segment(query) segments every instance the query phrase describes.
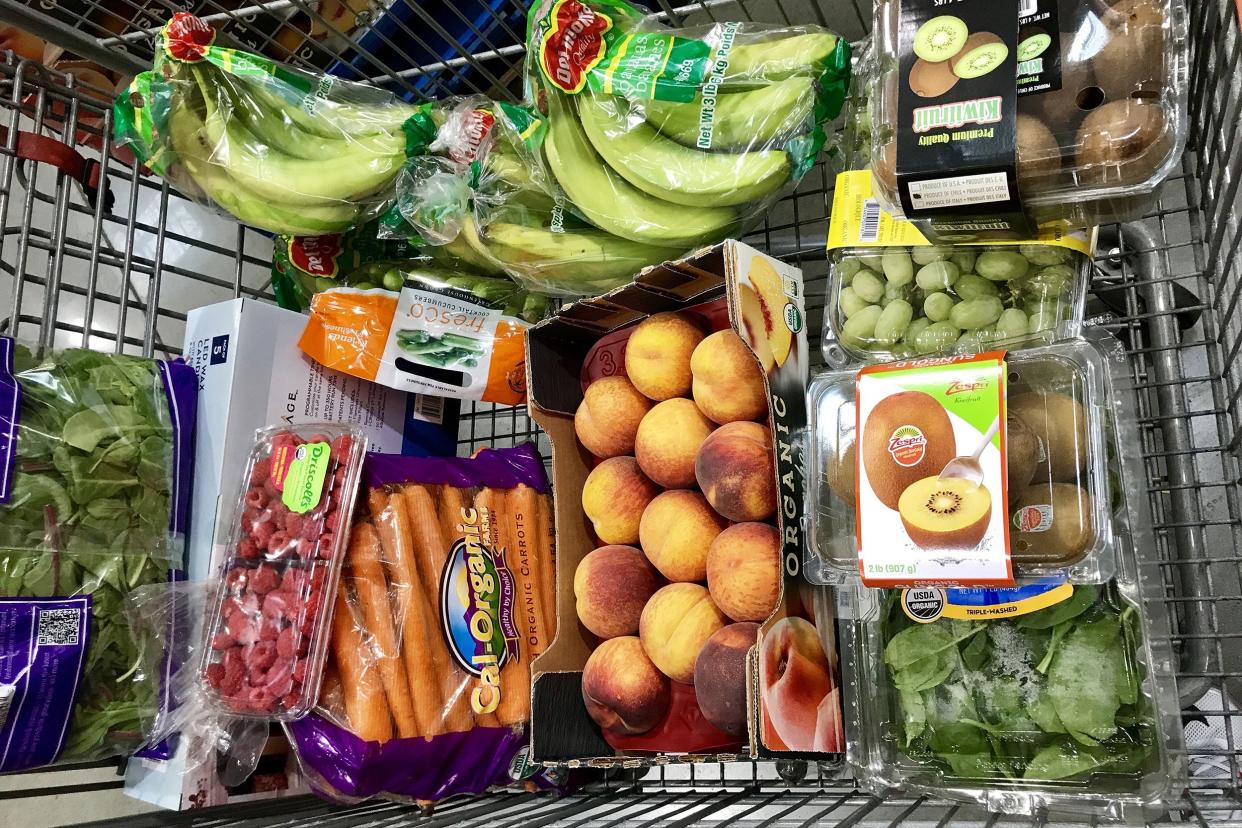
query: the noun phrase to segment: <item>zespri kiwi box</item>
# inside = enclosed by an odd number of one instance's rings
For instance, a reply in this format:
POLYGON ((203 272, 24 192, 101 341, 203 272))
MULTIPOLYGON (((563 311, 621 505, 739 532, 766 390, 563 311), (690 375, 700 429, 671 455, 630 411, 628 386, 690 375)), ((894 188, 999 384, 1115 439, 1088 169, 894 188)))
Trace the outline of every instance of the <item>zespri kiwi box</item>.
POLYGON ((558 635, 532 666, 532 760, 549 764, 601 766, 797 755, 825 759, 843 751, 835 626, 830 595, 802 579, 804 497, 801 464, 795 461, 795 441, 806 425, 805 389, 809 362, 801 272, 736 241, 727 241, 681 260, 645 269, 631 284, 598 298, 574 303, 528 332, 528 385, 530 414, 550 438, 556 517, 558 635))

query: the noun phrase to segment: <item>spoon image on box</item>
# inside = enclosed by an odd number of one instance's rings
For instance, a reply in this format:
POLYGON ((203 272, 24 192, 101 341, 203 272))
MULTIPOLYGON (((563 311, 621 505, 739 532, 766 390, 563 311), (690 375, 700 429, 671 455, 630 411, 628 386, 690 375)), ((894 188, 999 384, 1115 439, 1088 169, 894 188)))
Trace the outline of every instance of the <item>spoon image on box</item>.
POLYGON ((970 482, 977 488, 982 485, 984 478, 984 473, 979 461, 980 456, 998 432, 1000 423, 999 415, 991 425, 974 452, 968 456, 959 456, 949 461, 937 478, 941 480, 952 478, 962 479, 970 482))

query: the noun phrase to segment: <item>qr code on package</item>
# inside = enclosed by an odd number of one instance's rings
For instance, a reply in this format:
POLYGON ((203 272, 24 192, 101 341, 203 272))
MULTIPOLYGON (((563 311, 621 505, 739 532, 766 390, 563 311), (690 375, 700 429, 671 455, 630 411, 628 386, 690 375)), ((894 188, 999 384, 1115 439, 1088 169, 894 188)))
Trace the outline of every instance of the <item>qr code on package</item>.
POLYGON ((71 646, 79 644, 80 609, 60 609, 40 610, 38 616, 37 646, 71 646))

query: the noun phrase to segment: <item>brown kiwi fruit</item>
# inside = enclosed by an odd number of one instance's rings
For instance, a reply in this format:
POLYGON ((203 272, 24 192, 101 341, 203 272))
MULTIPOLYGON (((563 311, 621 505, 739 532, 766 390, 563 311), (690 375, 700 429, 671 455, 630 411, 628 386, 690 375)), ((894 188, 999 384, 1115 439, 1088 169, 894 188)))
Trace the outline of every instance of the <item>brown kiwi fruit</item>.
POLYGON ((1061 170, 1060 148, 1056 139, 1042 121, 1030 115, 1017 114, 1016 119, 1017 149, 1018 162, 1017 173, 1020 186, 1024 192, 1035 191, 1048 186, 1061 170))
POLYGON ((1120 0, 1102 15, 1108 38, 1092 61, 1094 71, 1099 83, 1109 98, 1115 100, 1135 94, 1157 95, 1162 91, 1164 70, 1163 63, 1165 47, 1163 10, 1155 0, 1120 0))
POLYGON ((1036 481, 1077 481, 1084 465, 1088 446, 1085 413, 1081 404, 1070 396, 1053 392, 1028 392, 1011 397, 1007 402, 1009 414, 1021 420, 1042 445, 1043 455, 1036 464, 1032 479, 1036 481))
POLYGON ((1162 107, 1157 102, 1139 98, 1126 98, 1109 103, 1090 113, 1079 128, 1076 157, 1080 179, 1086 183, 1111 186, 1140 183, 1149 180, 1155 171, 1167 160, 1172 148, 1162 107))
POLYGON ((1098 86, 1092 69, 1093 61, 1073 48, 1074 33, 1061 33, 1060 38, 1060 60, 1062 85, 1060 89, 1036 94, 1019 96, 1017 105, 1019 113, 1039 117, 1055 136, 1064 136, 1065 140, 1058 143, 1069 144, 1076 136, 1078 124, 1087 113, 1105 103, 1106 93, 1098 86))
POLYGON ((878 156, 873 155, 873 162, 872 166, 873 176, 885 195, 895 199, 897 195, 897 186, 895 170, 895 161, 896 145, 894 140, 883 145, 878 156))
POLYGON ((1043 453, 1039 439, 1020 417, 1009 415, 1007 419, 1007 460, 1009 501, 1014 502, 1018 493, 1030 483, 1039 464, 1043 453))
POLYGON ((1092 500, 1086 492, 1074 484, 1041 482, 1020 489, 1011 511, 1010 545, 1014 560, 1017 564, 1061 567, 1070 566, 1080 561, 1095 538, 1092 517, 1092 500))
POLYGON ((938 97, 945 94, 955 86, 959 79, 953 72, 948 61, 930 62, 920 58, 915 63, 910 72, 909 77, 910 88, 919 97, 938 97))
POLYGON ((853 507, 856 501, 855 443, 851 441, 844 451, 839 450, 829 457, 825 469, 825 476, 829 487, 834 494, 845 503, 853 507))

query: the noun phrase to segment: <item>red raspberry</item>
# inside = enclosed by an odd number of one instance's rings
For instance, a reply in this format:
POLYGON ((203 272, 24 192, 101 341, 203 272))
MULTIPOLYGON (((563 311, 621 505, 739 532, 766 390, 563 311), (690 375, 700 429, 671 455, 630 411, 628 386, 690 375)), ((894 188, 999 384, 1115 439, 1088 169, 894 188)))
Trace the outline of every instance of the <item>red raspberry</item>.
POLYGON ((269 712, 273 710, 276 699, 269 691, 262 687, 257 687, 250 689, 246 697, 246 701, 251 710, 258 712, 269 712))
POLYGON ((210 644, 210 649, 218 651, 224 651, 236 645, 236 640, 226 631, 221 631, 214 636, 210 644))
POLYGON ((280 497, 281 491, 277 486, 274 480, 270 477, 263 483, 263 491, 272 499, 276 499, 280 497))
POLYGON ((224 670, 219 689, 226 695, 232 695, 242 688, 245 669, 240 656, 240 651, 237 647, 225 653, 224 670))
MULTIPOLYGON (((342 465, 335 470, 333 479, 334 481, 334 489, 339 493, 347 479, 348 472, 348 468, 342 465)), ((339 494, 336 496, 339 498, 339 494)))
POLYGON ((274 567, 267 564, 259 566, 250 580, 251 588, 256 595, 264 595, 280 587, 281 577, 274 567))
POLYGON ((332 441, 331 452, 333 461, 338 464, 345 464, 349 459, 353 444, 353 439, 351 435, 343 434, 332 441))
POLYGON ((236 553, 238 557, 243 560, 251 560, 259 557, 259 548, 252 537, 242 537, 238 542, 236 553))
POLYGON ((239 609, 235 609, 226 617, 225 626, 227 634, 240 644, 248 644, 257 639, 257 632, 253 620, 244 612, 239 609))
POLYGON ((278 659, 266 674, 263 687, 275 696, 282 696, 291 691, 293 682, 292 673, 292 665, 288 660, 278 659))
POLYGON ((341 521, 341 513, 339 509, 335 509, 328 513, 325 519, 325 529, 332 532, 337 532, 340 527, 339 525, 341 521))
POLYGON ((300 560, 307 561, 314 558, 316 545, 315 541, 304 538, 299 538, 297 542, 297 548, 296 552, 297 556, 300 560))
POLYGON ((295 682, 292 691, 285 695, 281 702, 281 707, 286 711, 291 711, 297 709, 301 701, 302 695, 300 686, 295 682))
POLYGON ((267 504, 269 499, 267 495, 260 486, 249 489, 245 494, 244 501, 245 508, 250 509, 263 509, 267 504))
POLYGON ((241 592, 245 588, 249 575, 249 571, 246 567, 235 566, 230 568, 225 577, 225 583, 226 593, 241 592))
POLYGON ((281 590, 293 595, 299 595, 302 588, 306 580, 306 574, 303 570, 293 567, 291 567, 285 570, 281 583, 281 590))
POLYGON ((251 470, 249 485, 253 487, 261 487, 265 481, 269 478, 271 470, 271 461, 270 457, 263 457, 256 461, 251 470))
POLYGON ((283 531, 276 531, 271 534, 266 544, 266 548, 270 556, 275 556, 279 557, 284 555, 289 551, 290 543, 290 537, 283 531))
POLYGON ((285 627, 280 633, 277 639, 276 646, 276 652, 281 658, 292 659, 298 655, 300 641, 300 637, 297 632, 293 627, 285 627))
POLYGON ((207 682, 213 689, 219 689, 224 678, 225 670, 223 663, 216 662, 207 665, 204 676, 207 682))
POLYGON ((305 680, 308 667, 308 662, 304 659, 300 659, 295 663, 293 670, 293 677, 296 682, 304 682, 305 680))
POLYGON ((259 640, 271 642, 275 642, 278 638, 281 627, 280 620, 276 617, 264 617, 260 623, 258 634, 259 640))
POLYGON ((320 433, 312 436, 305 441, 308 443, 331 443, 331 438, 327 435, 320 433))
POLYGON ((256 544, 260 547, 264 549, 268 548, 269 542, 272 536, 275 532, 275 528, 270 521, 264 521, 253 526, 253 537, 256 544))
POLYGON ((334 550, 335 535, 330 532, 325 532, 321 538, 317 552, 320 559, 327 560, 331 560, 334 550))
POLYGON ((242 660, 246 666, 252 681, 258 676, 266 672, 277 659, 277 648, 273 642, 261 640, 242 649, 242 660))

